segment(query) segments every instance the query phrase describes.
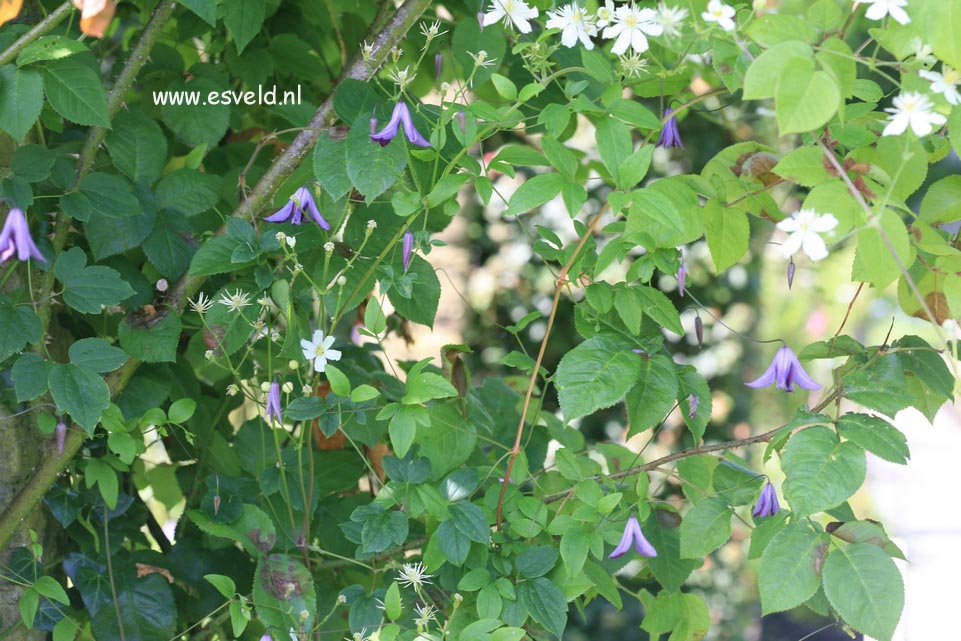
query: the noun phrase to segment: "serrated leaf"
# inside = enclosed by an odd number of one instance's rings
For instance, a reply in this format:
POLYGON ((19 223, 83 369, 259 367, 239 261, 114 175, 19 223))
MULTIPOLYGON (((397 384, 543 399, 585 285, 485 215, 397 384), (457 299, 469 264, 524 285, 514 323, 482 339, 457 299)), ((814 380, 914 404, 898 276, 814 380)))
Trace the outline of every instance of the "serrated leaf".
POLYGON ((571 420, 587 415, 599 409, 608 407, 620 401, 630 389, 636 385, 641 371, 638 355, 631 351, 632 346, 621 338, 610 336, 595 336, 574 348, 562 358, 557 370, 556 381, 560 403, 566 419, 571 420))
POLYGON ((78 57, 69 57, 49 62, 43 66, 44 89, 51 106, 64 118, 81 125, 110 127, 107 112, 106 96, 100 77, 92 68, 78 57))
POLYGON ((758 582, 763 614, 788 610, 802 604, 815 593, 820 585, 820 578, 817 571, 817 556, 824 551, 818 549, 827 542, 822 535, 818 535, 802 525, 793 524, 785 526, 766 546, 761 557, 758 582))
POLYGON ((855 493, 864 481, 866 466, 864 453, 861 447, 849 441, 840 442, 838 436, 830 429, 819 425, 801 430, 791 438, 782 455, 782 464, 787 477, 783 486, 785 495, 794 513, 800 516, 806 516, 835 507, 855 493))
POLYGON ((879 641, 891 641, 904 606, 904 584, 900 573, 891 558, 879 548, 869 543, 855 543, 841 549, 834 549, 828 555, 824 563, 823 572, 824 591, 831 604, 844 620, 857 630, 879 641))
POLYGON ((882 418, 858 413, 846 413, 838 419, 837 427, 839 435, 852 441, 881 458, 902 465, 906 464, 910 454, 905 435, 882 418))
POLYGON ((680 528, 681 557, 686 558, 699 558, 712 552, 728 541, 731 534, 731 518, 734 512, 725 499, 718 497, 711 497, 698 501, 684 517, 680 528))
POLYGON ((104 379, 88 368, 73 364, 65 364, 55 363, 51 368, 48 381, 50 391, 59 409, 69 414, 74 421, 83 427, 91 436, 103 412, 109 406, 110 400, 109 389, 104 379))
POLYGON ((75 342, 70 345, 68 352, 71 363, 86 367, 95 372, 102 373, 113 371, 125 363, 128 357, 121 349, 111 345, 105 340, 101 338, 86 338, 75 342))
POLYGON ((11 64, 0 68, 0 128, 19 141, 23 139, 39 117, 43 106, 43 81, 39 72, 32 69, 20 69, 11 64))
POLYGON ((626 394, 629 425, 629 436, 636 434, 653 427, 663 420, 676 401, 678 394, 678 382, 673 361, 663 355, 658 354, 653 356, 637 355, 641 367, 637 385, 626 394))
POLYGON ((748 250, 750 235, 750 226, 747 216, 744 212, 734 208, 724 208, 719 201, 711 199, 703 207, 705 235, 714 263, 716 273, 720 273, 735 264, 748 250))

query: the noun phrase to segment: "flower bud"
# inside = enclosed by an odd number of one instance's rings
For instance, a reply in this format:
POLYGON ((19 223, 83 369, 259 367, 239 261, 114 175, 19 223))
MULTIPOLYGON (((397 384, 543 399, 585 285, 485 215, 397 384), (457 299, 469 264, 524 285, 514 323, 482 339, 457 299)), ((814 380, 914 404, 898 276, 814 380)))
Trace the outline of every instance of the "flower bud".
POLYGON ((370 120, 369 124, 370 128, 370 134, 373 135, 377 132, 377 129, 378 121, 376 117, 372 117, 370 120))
POLYGON ((214 513, 216 516, 219 512, 221 502, 221 498, 219 494, 215 494, 213 498, 213 505, 214 513))
POLYGON ((55 436, 58 456, 63 456, 67 428, 64 422, 61 421, 56 424, 55 436))
POLYGON ((266 393, 270 391, 271 383, 266 381, 261 383, 261 387, 260 385, 261 391, 266 393))
POLYGON ((686 275, 686 269, 682 262, 678 269, 676 276, 678 283, 678 290, 681 297, 683 297, 685 293, 686 275))
POLYGON ((300 365, 299 361, 292 359, 288 361, 288 368, 294 370, 298 369, 300 365))
POLYGON ((435 62, 435 79, 440 80, 443 68, 443 54, 438 51, 435 55, 434 64, 435 62))
POLYGON ((337 285, 342 287, 347 284, 347 280, 345 276, 339 276, 337 279, 337 285))
POLYGON ((282 391, 285 393, 290 394, 293 390, 293 384, 289 381, 284 383, 281 387, 282 391))
POLYGON ((691 394, 688 399, 689 405, 688 418, 695 418, 699 404, 699 397, 695 394, 691 394))
POLYGON ((478 23, 481 30, 483 30, 484 26, 484 14, 483 12, 479 12, 476 14, 478 23))
POLYGON ((700 315, 696 316, 694 324, 697 341, 699 348, 703 346, 703 323, 700 315))
POLYGON ((155 287, 157 291, 161 293, 165 293, 169 288, 169 284, 167 280, 162 278, 156 282, 155 287))
POLYGON ((792 287, 795 273, 796 266, 792 259, 787 266, 787 281, 789 289, 792 287))
POLYGON ((409 268, 413 252, 414 236, 408 227, 403 236, 402 251, 402 261, 405 273, 409 268))

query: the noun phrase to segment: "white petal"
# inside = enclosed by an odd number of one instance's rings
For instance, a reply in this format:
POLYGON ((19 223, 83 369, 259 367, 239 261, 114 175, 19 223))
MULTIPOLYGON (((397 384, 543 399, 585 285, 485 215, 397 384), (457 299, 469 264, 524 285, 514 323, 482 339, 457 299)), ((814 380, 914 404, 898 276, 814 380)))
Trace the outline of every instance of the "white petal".
POLYGON ((932 114, 925 112, 915 112, 910 117, 910 125, 915 134, 919 136, 925 136, 931 133, 933 129, 931 118, 932 114))
POLYGON ((722 28, 726 31, 733 31, 736 27, 736 23, 730 18, 725 16, 719 19, 719 23, 722 28))
POLYGON ((810 228, 813 232, 824 233, 831 231, 839 224, 837 219, 831 214, 827 213, 817 217, 811 224, 810 228))
POLYGON ((874 2, 868 9, 865 14, 868 19, 878 21, 883 19, 888 12, 888 8, 884 2, 874 2))
POLYGON ((824 240, 818 235, 814 233, 809 233, 804 235, 803 240, 803 251, 811 260, 816 262, 828 256, 828 252, 824 240))
POLYGON ((782 252, 785 257, 788 258, 794 254, 801 248, 803 237, 804 236, 801 232, 797 232, 790 235, 784 242, 781 247, 782 252))
POLYGON ((789 217, 777 223, 776 227, 780 230, 789 233, 797 232, 799 228, 797 219, 794 217, 789 217))
POLYGON ((890 123, 885 128, 882 133, 883 136, 895 135, 899 135, 905 132, 910 122, 910 118, 908 114, 903 112, 900 112, 895 114, 890 123))
POLYGON ((315 370, 320 373, 324 372, 327 364, 327 360, 325 356, 317 356, 314 362, 315 370))
POLYGON ((576 45, 578 36, 577 29, 572 25, 566 25, 562 32, 562 44, 566 47, 570 48, 576 45))
POLYGON ((631 43, 631 32, 622 29, 613 46, 611 52, 616 55, 623 55, 631 43))
POLYGON ((647 51, 649 47, 647 39, 639 29, 632 32, 631 43, 632 48, 639 53, 647 51))
POLYGON ((338 361, 341 359, 342 353, 340 350, 325 350, 325 358, 330 361, 338 361))
POLYGON ((903 25, 905 25, 911 22, 911 20, 907 13, 900 7, 892 4, 888 9, 889 14, 894 20, 903 25))
POLYGON ((329 336, 324 339, 322 344, 325 349, 325 350, 331 347, 335 341, 335 339, 333 336, 329 336))
POLYGON ((322 330, 318 329, 313 332, 312 338, 313 344, 320 344, 324 338, 324 334, 322 330))

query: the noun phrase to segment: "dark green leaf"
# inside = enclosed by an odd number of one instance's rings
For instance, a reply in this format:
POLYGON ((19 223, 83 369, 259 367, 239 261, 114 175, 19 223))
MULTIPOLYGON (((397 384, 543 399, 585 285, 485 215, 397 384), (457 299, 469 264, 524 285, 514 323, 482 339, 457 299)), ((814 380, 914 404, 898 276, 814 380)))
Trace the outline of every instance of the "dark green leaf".
POLYGON ((176 360, 176 353, 182 328, 180 317, 173 311, 167 308, 159 308, 158 313, 159 321, 152 320, 147 324, 135 314, 129 316, 120 323, 118 330, 120 344, 124 351, 132 357, 145 362, 172 362, 176 360))
POLYGON ((370 202, 389 188, 400 178, 408 162, 405 137, 401 131, 385 148, 371 139, 369 131, 369 115, 363 114, 352 124, 346 140, 347 173, 356 189, 370 202))
POLYGON ((880 641, 890 641, 901 616, 904 605, 904 586, 901 574, 890 557, 877 546, 867 543, 855 543, 841 549, 834 549, 828 555, 823 568, 824 591, 830 602, 844 620, 857 630, 880 641))
POLYGON ((236 46, 238 54, 242 53, 246 46, 259 33, 265 17, 265 0, 233 0, 225 5, 227 10, 223 20, 228 32, 236 46))
POLYGON ((68 413, 75 422, 84 427, 88 434, 92 434, 103 412, 110 403, 109 389, 104 379, 88 368, 73 364, 61 364, 57 363, 52 366, 49 377, 49 387, 54 400, 60 410, 68 413))
POLYGON ((474 504, 467 502, 454 502, 449 507, 451 521, 456 529, 469 539, 481 543, 488 543, 490 539, 490 528, 483 510, 474 504))
POLYGON ((899 464, 906 464, 910 454, 906 438, 903 433, 882 418, 859 413, 846 413, 838 419, 837 427, 839 435, 850 440, 883 459, 899 464))
POLYGON ((30 306, 24 305, 14 307, 8 303, 6 299, 0 298, 0 348, 0 362, 19 351, 28 343, 35 344, 41 339, 41 328, 39 318, 30 306))
POLYGON ((114 118, 111 129, 106 138, 107 149, 115 167, 133 181, 151 185, 162 175, 167 153, 167 141, 160 127, 155 120, 151 119, 138 109, 121 110, 114 118))
POLYGON ((529 579, 539 577, 545 575, 553 569, 558 559, 558 550, 550 546, 533 546, 522 551, 518 556, 515 562, 515 566, 520 577, 529 579))
POLYGON ((19 69, 11 64, 0 68, 0 127, 18 141, 23 139, 39 117, 43 106, 43 81, 38 71, 30 69, 19 69))
POLYGON ((106 340, 99 338, 86 338, 75 342, 69 346, 69 357, 71 363, 85 367, 97 373, 105 373, 115 370, 126 362, 127 356, 122 350, 109 344, 106 340))
POLYGON ((388 292, 388 297, 398 313, 411 321, 432 327, 434 322, 440 297, 441 289, 440 283, 431 264, 420 256, 414 255, 411 260, 407 274, 417 277, 413 279, 413 291, 410 297, 403 297, 398 288, 392 287, 388 292))
POLYGON ((178 211, 162 211, 157 214, 157 221, 153 230, 143 244, 144 251, 151 262, 163 276, 169 279, 179 279, 187 269, 190 264, 195 248, 187 241, 192 240, 192 230, 188 221, 178 211))
POLYGON ((639 355, 632 352, 632 345, 621 338, 610 336, 594 336, 564 355, 558 367, 556 378, 560 403, 567 420, 572 420, 617 403, 637 383, 641 370, 639 355))
POLYGON ((99 266, 86 267, 87 258, 82 249, 74 247, 58 257, 54 266, 55 275, 64 287, 63 299, 66 304, 83 313, 90 314, 99 314, 102 306, 116 305, 135 293, 132 287, 120 278, 119 273, 110 268, 99 266))
POLYGON ((563 592, 554 583, 543 577, 539 577, 519 585, 517 590, 519 599, 523 602, 533 620, 543 626, 559 638, 563 637, 563 632, 567 622, 567 602, 563 592))
MULTIPOLYGON (((337 141, 326 135, 322 135, 314 150, 313 165, 316 178, 324 190, 328 192, 333 200, 338 200, 348 193, 352 187, 352 183, 347 173, 347 145, 342 141, 337 141)), ((343 91, 342 87, 335 95, 335 102, 343 91)))
POLYGON ((51 106, 63 117, 78 124, 106 127, 110 127, 107 115, 106 97, 101 79, 95 71, 79 57, 68 57, 52 61, 43 66, 44 89, 51 106))
POLYGON ((47 391, 48 387, 48 379, 51 363, 42 359, 39 354, 28 352, 19 357, 13 366, 11 374, 15 384, 15 389, 18 402, 22 402, 34 399, 47 391))
POLYGON ((207 211, 217 204, 222 181, 219 177, 191 169, 186 168, 164 176, 157 186, 157 205, 159 209, 171 209, 176 210, 187 216, 193 216, 207 211))

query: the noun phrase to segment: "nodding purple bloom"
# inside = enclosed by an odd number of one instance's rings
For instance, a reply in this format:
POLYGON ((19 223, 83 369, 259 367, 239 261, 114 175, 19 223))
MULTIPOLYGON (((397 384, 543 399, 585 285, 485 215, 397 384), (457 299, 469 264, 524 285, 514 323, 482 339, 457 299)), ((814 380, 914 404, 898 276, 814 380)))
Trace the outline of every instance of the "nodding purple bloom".
POLYGON ((636 516, 632 514, 627 522, 621 539, 618 545, 609 556, 610 559, 621 557, 633 547, 638 554, 647 557, 657 557, 657 552, 645 537, 641 529, 640 524, 636 516))
POLYGON ((437 52, 434 59, 435 65, 435 79, 440 80, 443 68, 443 53, 437 52))
POLYGON ((265 220, 269 222, 289 222, 294 225, 302 225, 305 210, 319 226, 326 230, 330 230, 330 226, 320 213, 310 192, 305 186, 296 190, 286 205, 265 220))
POLYGON ((792 259, 787 266, 787 281, 789 289, 792 287, 795 273, 796 266, 792 259))
POLYGON ((404 132, 407 138, 411 143, 421 147, 432 147, 431 143, 420 134, 414 126, 410 111, 405 102, 399 100, 395 106, 390 119, 386 126, 379 131, 371 135, 371 139, 377 142, 382 146, 387 146, 398 133, 399 125, 403 125, 404 132))
POLYGON ((799 387, 809 390, 817 390, 822 387, 805 372, 794 352, 785 345, 779 349, 768 369, 757 379, 745 384, 750 387, 757 388, 765 387, 775 383, 777 388, 789 392, 793 392, 795 382, 799 387))
POLYGON ((753 518, 774 516, 780 508, 774 487, 769 481, 761 491, 758 501, 752 513, 753 518))
POLYGON ((260 639, 260 641, 273 641, 272 637, 271 636, 268 632, 265 632, 260 639))
POLYGON ((676 119, 673 115, 672 109, 667 109, 663 115, 667 119, 664 124, 658 140, 655 146, 666 148, 671 147, 684 148, 680 136, 676 119))
POLYGON ((703 323, 701 318, 698 314, 695 319, 694 323, 695 333, 699 348, 703 346, 703 323))
POLYGON ((19 261, 25 261, 31 258, 45 262, 46 260, 36 246, 30 234, 26 218, 23 211, 17 207, 11 207, 0 233, 0 265, 16 254, 19 261))
POLYGON ((689 405, 688 418, 694 419, 696 416, 699 404, 699 397, 694 394, 690 394, 688 400, 689 405))
POLYGON ((268 392, 265 413, 265 420, 270 424, 272 417, 278 422, 283 424, 283 419, 280 406, 281 402, 280 394, 281 390, 276 378, 271 384, 268 392))
POLYGON ((409 267, 413 253, 414 237, 412 233, 408 228, 403 237, 403 243, 402 254, 404 271, 406 272, 409 267))
POLYGON ((676 277, 678 284, 678 290, 681 297, 683 297, 685 293, 686 277, 687 270, 682 262, 677 271, 676 277))
POLYGON ((55 437, 58 456, 62 456, 64 450, 67 427, 63 421, 60 421, 56 426, 55 437))

